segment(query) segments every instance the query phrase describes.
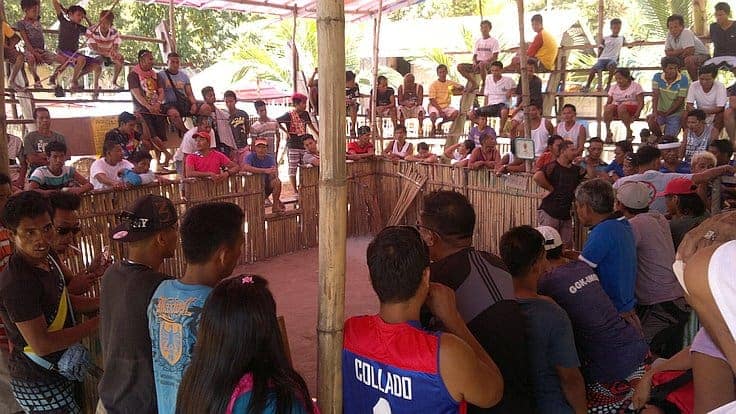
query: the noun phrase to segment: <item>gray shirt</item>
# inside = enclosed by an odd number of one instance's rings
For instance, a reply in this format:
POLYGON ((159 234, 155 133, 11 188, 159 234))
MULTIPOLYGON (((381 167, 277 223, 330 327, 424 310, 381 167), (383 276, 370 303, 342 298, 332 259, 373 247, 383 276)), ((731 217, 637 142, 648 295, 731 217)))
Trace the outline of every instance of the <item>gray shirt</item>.
POLYGON ((690 47, 694 47, 694 54, 697 55, 709 56, 709 51, 700 39, 698 39, 692 31, 684 28, 680 35, 676 38, 668 33, 665 45, 665 50, 673 50, 684 49, 690 47))
POLYGON ((656 211, 639 214, 629 219, 635 239, 637 254, 637 275, 635 292, 639 305, 651 305, 669 301, 683 297, 684 293, 672 269, 672 265, 675 260, 675 251, 668 221, 662 214, 656 211))
POLYGON ((185 85, 191 85, 190 80, 187 74, 180 70, 175 74, 168 73, 167 77, 167 69, 161 71, 157 74, 158 80, 158 84, 163 87, 165 103, 168 104, 177 103, 177 98, 175 89, 179 91, 182 96, 186 96, 185 85), (169 75, 173 83, 169 81, 169 75))

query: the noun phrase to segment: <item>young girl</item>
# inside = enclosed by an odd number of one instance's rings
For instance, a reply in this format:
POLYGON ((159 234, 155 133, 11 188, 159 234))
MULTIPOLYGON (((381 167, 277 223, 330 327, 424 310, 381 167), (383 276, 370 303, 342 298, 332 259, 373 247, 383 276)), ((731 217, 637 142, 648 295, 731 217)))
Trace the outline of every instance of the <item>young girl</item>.
POLYGON ((253 413, 276 414, 298 414, 319 412, 312 404, 305 381, 291 366, 285 353, 276 315, 276 305, 264 278, 254 275, 243 275, 222 280, 213 290, 205 305, 201 318, 198 336, 191 364, 184 374, 177 398, 177 414, 240 414, 253 413))

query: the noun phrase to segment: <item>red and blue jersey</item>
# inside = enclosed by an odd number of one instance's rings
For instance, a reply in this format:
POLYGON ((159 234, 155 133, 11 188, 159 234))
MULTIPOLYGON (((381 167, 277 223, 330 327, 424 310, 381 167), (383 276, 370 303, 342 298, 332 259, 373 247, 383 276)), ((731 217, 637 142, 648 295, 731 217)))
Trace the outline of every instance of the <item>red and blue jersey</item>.
POLYGON ((343 356, 343 396, 345 413, 376 414, 405 413, 424 413, 451 414, 466 413, 466 404, 457 402, 449 393, 439 372, 439 357, 440 333, 430 333, 422 330, 417 322, 394 324, 385 323, 378 315, 352 317, 345 323, 343 356))

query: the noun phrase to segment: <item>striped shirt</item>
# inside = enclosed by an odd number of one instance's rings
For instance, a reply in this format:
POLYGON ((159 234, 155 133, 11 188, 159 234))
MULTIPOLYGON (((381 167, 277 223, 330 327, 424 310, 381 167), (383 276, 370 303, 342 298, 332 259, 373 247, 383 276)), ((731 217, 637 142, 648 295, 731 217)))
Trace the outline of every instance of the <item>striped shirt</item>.
POLYGON ((74 167, 68 166, 63 166, 60 174, 56 175, 51 172, 47 166, 43 166, 34 170, 34 171, 28 180, 38 183, 42 190, 51 190, 60 189, 67 186, 74 181, 75 171, 74 167))

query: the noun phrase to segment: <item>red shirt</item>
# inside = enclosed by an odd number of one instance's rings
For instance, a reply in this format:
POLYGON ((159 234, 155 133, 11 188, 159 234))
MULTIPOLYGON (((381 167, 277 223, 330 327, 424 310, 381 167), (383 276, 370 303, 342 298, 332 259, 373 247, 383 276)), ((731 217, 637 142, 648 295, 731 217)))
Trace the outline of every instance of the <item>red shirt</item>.
POLYGON ((541 169, 546 165, 555 160, 555 159, 552 153, 548 150, 546 150, 537 160, 535 163, 535 170, 539 170, 541 169))
POLYGON ((363 154, 374 153, 374 145, 369 142, 365 147, 361 147, 359 141, 354 141, 348 144, 347 151, 350 154, 363 154))
POLYGON ((188 154, 186 160, 185 165, 188 167, 193 167, 196 172, 211 172, 215 174, 221 173, 221 168, 226 166, 230 163, 230 159, 220 152, 211 149, 206 156, 198 152, 194 154, 188 154))

